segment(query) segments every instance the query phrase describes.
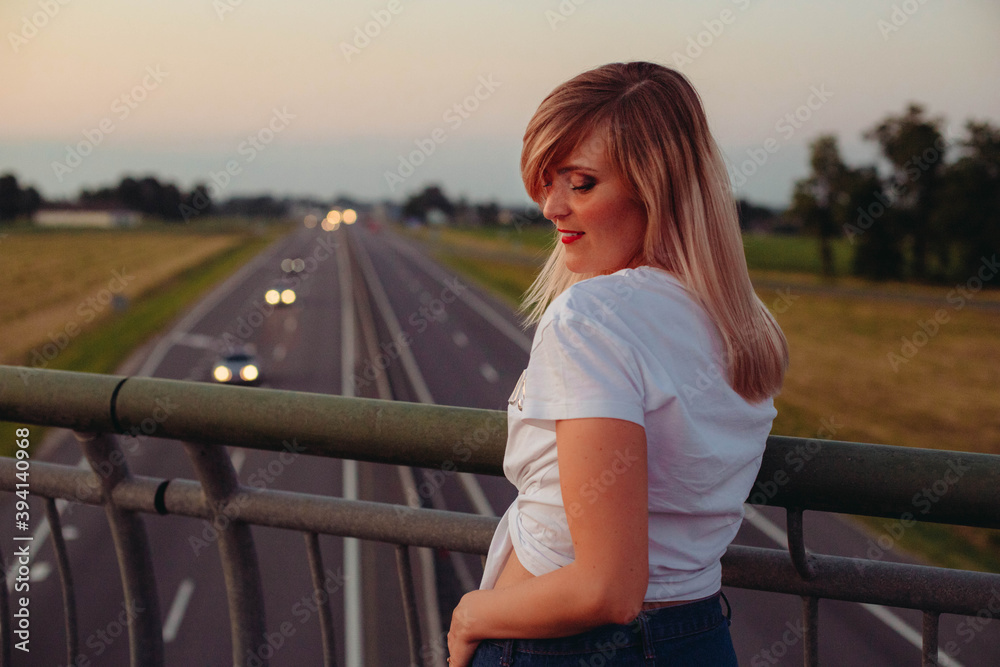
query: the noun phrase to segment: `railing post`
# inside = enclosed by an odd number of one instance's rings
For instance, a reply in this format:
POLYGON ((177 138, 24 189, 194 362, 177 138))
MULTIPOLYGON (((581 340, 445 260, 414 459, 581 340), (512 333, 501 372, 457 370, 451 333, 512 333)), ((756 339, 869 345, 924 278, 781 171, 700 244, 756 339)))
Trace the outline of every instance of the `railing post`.
POLYGON ((922 667, 938 667, 939 637, 939 613, 924 610, 922 618, 922 667))
POLYGON ((810 561, 810 557, 804 545, 804 533, 803 512, 801 508, 792 507, 786 509, 786 522, 789 554, 797 571, 803 580, 809 581, 815 577, 815 569, 810 561))
MULTIPOLYGON (((257 554, 249 525, 239 518, 241 509, 240 494, 241 488, 230 458, 224 447, 215 445, 204 445, 185 442, 184 446, 189 456, 212 514, 213 527, 217 531, 220 557, 227 591, 233 650, 233 664, 237 666, 247 665, 249 659, 266 640, 266 628, 264 598, 257 554), (223 521, 221 529, 217 524, 223 521)), ((269 659, 262 655, 256 655, 258 666, 267 667, 269 659)))
POLYGON ((315 532, 304 532, 308 560, 314 588, 314 601, 318 609, 323 649, 323 667, 337 667, 335 646, 333 620, 330 602, 330 595, 325 589, 325 578, 318 536, 315 532))
POLYGON ((803 642, 803 657, 804 667, 819 667, 818 650, 818 610, 819 598, 814 596, 802 596, 802 602, 804 629, 803 642))
POLYGON ((74 432, 90 464, 100 481, 105 509, 109 522, 119 564, 127 613, 130 644, 130 664, 134 667, 158 667, 164 665, 164 656, 161 621, 150 547, 143 520, 134 512, 119 508, 114 502, 113 493, 116 486, 130 478, 124 455, 111 435, 74 432))
POLYGON ((0 667, 10 667, 11 663, 11 645, 9 597, 7 587, 7 578, 8 574, 2 554, 0 550, 0 573, 2 573, 2 579, 0 589, 0 667))
POLYGON ((404 614, 407 629, 411 666, 420 667, 424 664, 420 657, 421 633, 412 571, 408 548, 406 545, 396 545, 395 550, 404 614))
POLYGON ((78 651, 78 627, 74 585, 60 519, 59 511, 55 500, 51 498, 46 498, 45 506, 46 516, 50 527, 63 596, 64 614, 66 633, 67 665, 74 665, 78 651))

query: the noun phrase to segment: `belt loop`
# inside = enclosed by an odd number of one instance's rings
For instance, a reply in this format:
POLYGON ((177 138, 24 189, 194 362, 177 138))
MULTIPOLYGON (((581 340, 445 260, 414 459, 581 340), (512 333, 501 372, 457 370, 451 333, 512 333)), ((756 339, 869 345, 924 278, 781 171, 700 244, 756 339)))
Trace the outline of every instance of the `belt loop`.
POLYGON ((647 665, 655 666, 655 654, 653 648, 651 635, 648 618, 646 611, 640 611, 637 620, 639 624, 644 654, 647 665))
POLYGON ((502 667, 510 667, 512 662, 512 658, 514 639, 508 639, 504 641, 501 662, 502 667))
POLYGON ((730 603, 724 592, 720 591, 720 594, 723 601, 725 601, 726 608, 726 612, 725 617, 729 625, 731 625, 732 611, 730 603))

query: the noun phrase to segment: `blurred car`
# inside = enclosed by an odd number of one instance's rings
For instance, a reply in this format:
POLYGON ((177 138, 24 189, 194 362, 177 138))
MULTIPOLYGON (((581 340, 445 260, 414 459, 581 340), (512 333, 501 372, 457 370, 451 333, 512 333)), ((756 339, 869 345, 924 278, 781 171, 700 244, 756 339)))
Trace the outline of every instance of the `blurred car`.
POLYGON ((259 384, 261 377, 260 366, 254 354, 244 348, 223 354, 212 367, 212 378, 215 382, 224 384, 253 385, 259 384))
POLYGON ((280 265, 281 270, 286 274, 294 275, 300 273, 305 270, 305 261, 301 258, 284 258, 280 265))
POLYGON ((279 280, 272 284, 266 291, 264 297, 267 304, 274 306, 279 306, 290 305, 296 301, 298 295, 294 285, 289 281, 279 280))

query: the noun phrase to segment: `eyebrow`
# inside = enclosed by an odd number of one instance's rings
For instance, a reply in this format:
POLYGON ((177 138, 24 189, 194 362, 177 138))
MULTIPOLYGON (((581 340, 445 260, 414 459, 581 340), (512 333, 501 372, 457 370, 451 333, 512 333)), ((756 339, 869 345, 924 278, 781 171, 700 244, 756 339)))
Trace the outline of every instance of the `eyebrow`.
POLYGON ((592 173, 597 173, 597 170, 592 168, 579 165, 566 165, 566 166, 559 168, 556 173, 560 175, 574 171, 584 171, 592 173))

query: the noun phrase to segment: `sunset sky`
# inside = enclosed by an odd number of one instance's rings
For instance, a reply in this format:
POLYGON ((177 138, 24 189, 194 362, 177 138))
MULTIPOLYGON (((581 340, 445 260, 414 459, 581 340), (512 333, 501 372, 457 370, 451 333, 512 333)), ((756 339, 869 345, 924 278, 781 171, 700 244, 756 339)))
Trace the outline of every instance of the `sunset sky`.
POLYGON ((0 5, 0 173, 11 172, 49 198, 76 194, 80 188, 116 183, 124 174, 152 174, 186 188, 215 179, 219 197, 267 191, 273 194, 398 200, 430 183, 441 183, 449 196, 512 203, 526 202, 517 168, 522 131, 538 103, 557 84, 586 69, 611 61, 651 60, 682 69, 702 95, 713 131, 727 156, 740 194, 760 203, 787 206, 794 180, 807 172, 808 143, 821 133, 837 133, 849 164, 872 163, 877 151, 860 134, 890 113, 900 114, 912 100, 923 104, 958 137, 967 118, 1000 122, 1000 4, 994 0, 865 1, 735 0, 675 2, 588 0, 482 2, 435 0, 333 2, 329 0, 173 0, 165 2, 126 0, 4 0, 0 5), (778 148, 750 173, 742 164, 771 138, 778 148))

